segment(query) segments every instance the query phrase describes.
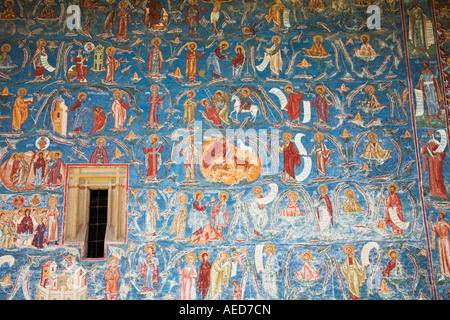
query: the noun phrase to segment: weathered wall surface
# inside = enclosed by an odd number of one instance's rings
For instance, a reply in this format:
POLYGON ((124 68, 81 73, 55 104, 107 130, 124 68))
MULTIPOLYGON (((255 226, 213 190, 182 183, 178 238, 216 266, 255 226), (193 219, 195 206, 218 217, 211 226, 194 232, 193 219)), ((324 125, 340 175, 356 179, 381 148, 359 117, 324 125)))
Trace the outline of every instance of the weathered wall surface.
POLYGON ((448 225, 448 126, 448 17, 450 6, 444 1, 390 1, 386 2, 309 0, 242 1, 86 0, 81 2, 10 0, 0 3, 0 104, 0 136, 1 226, 0 261, 1 299, 122 299, 126 300, 209 299, 447 299, 450 273, 448 225), (127 209, 111 224, 125 225, 123 236, 107 239, 102 258, 87 258, 83 232, 74 242, 70 236, 78 228, 69 217, 72 188, 90 188, 68 174, 73 166, 100 175, 116 164, 127 169, 126 179, 109 188, 112 195, 118 187, 126 191, 114 204, 127 209), (71 4, 80 7, 80 25, 73 29, 77 15, 65 14, 71 4))

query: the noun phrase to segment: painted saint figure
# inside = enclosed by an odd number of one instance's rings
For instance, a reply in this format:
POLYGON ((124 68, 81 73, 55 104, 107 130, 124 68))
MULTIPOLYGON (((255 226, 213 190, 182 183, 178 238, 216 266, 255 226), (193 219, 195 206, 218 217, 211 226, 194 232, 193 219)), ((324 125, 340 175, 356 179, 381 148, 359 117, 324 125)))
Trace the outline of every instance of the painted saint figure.
POLYGON ((195 253, 188 253, 185 258, 187 263, 181 270, 179 262, 177 260, 177 267, 178 275, 181 277, 180 282, 180 300, 196 300, 196 290, 195 281, 198 277, 197 269, 194 263, 196 259, 195 253))
POLYGON ((103 138, 98 138, 96 141, 96 146, 91 154, 90 163, 95 164, 105 164, 109 163, 109 160, 105 146, 107 141, 103 138))
POLYGON ((193 99, 196 95, 195 91, 191 90, 187 92, 187 99, 183 104, 184 111, 183 118, 183 123, 186 123, 187 127, 188 128, 192 128, 195 121, 195 112, 198 105, 198 102, 193 99))
POLYGON ((195 140, 194 136, 191 136, 188 141, 187 146, 182 150, 180 150, 180 154, 185 157, 184 158, 184 164, 185 178, 184 182, 188 182, 192 180, 192 182, 195 182, 196 174, 196 163, 198 155, 199 152, 197 147, 195 145, 195 140))
POLYGON ((34 102, 34 98, 30 100, 24 98, 27 93, 26 88, 20 88, 17 92, 17 97, 14 102, 12 114, 12 132, 22 133, 21 127, 28 118, 28 107, 34 102))
POLYGON ((149 74, 150 77, 161 77, 160 73, 162 69, 163 58, 161 49, 160 47, 161 43, 161 39, 159 38, 154 38, 151 42, 152 46, 150 49, 147 67, 149 74))
POLYGON ((283 159, 283 170, 284 176, 283 178, 287 181, 291 180, 295 183, 295 173, 294 171, 295 167, 299 167, 301 163, 301 157, 299 152, 292 141, 291 142, 292 136, 290 133, 285 133, 283 136, 284 141, 283 145, 279 147, 279 152, 283 154, 284 158, 283 159))
POLYGON ((160 215, 159 208, 158 204, 156 200, 157 195, 157 191, 153 189, 147 192, 148 202, 142 207, 141 211, 145 211, 145 232, 146 236, 156 236, 156 220, 160 220, 160 215))
POLYGON ((329 189, 325 186, 320 186, 318 189, 320 196, 317 200, 315 195, 313 195, 314 201, 314 205, 317 209, 318 222, 319 226, 319 232, 325 240, 331 241, 331 235, 333 224, 333 210, 331 201, 327 193, 329 189))
POLYGON ((224 41, 223 41, 214 49, 215 50, 209 54, 207 61, 207 67, 209 70, 212 66, 212 78, 213 80, 217 78, 221 80, 225 78, 222 77, 221 60, 222 60, 228 57, 229 52, 222 52, 225 50, 229 48, 229 46, 228 42, 224 41))
POLYGON ((60 229, 59 224, 60 211, 57 206, 57 201, 58 201, 56 197, 51 197, 48 201, 47 218, 48 229, 46 242, 49 244, 54 243, 54 245, 58 245, 59 229, 60 229))
POLYGON ((444 167, 443 162, 445 158, 445 150, 440 152, 438 151, 439 146, 439 142, 434 138, 434 130, 429 129, 427 131, 429 138, 429 142, 425 145, 419 140, 422 149, 421 150, 423 169, 424 172, 428 172, 430 194, 435 197, 445 200, 449 199, 448 198, 443 175, 444 167))
POLYGON ((355 300, 360 300, 361 296, 361 288, 364 284, 366 279, 366 272, 365 267, 360 264, 357 260, 354 254, 354 248, 350 245, 346 245, 344 248, 344 252, 347 256, 345 260, 344 264, 338 262, 338 263, 346 281, 347 281, 350 299, 355 300))
POLYGON ((267 55, 269 55, 269 62, 271 75, 270 75, 269 79, 273 79, 275 76, 275 79, 279 79, 279 75, 282 70, 283 60, 282 62, 281 49, 281 38, 278 36, 273 36, 272 39, 272 46, 269 48, 264 48, 266 56, 267 55))
POLYGON ((143 277, 142 288, 143 292, 151 291, 155 291, 157 289, 159 281, 159 262, 157 257, 155 253, 156 247, 154 243, 145 245, 145 251, 148 253, 144 256, 142 255, 142 251, 140 251, 139 256, 139 274, 143 277))
POLYGON ((423 63, 423 68, 419 76, 418 82, 415 88, 419 88, 423 94, 423 100, 427 107, 426 114, 427 112, 427 119, 426 124, 427 126, 432 118, 437 118, 441 121, 444 121, 440 116, 442 105, 443 107, 443 99, 439 84, 438 78, 429 67, 430 66, 429 61, 425 60, 423 63))
POLYGON ((197 60, 201 58, 203 56, 204 52, 200 53, 196 51, 197 47, 197 45, 195 42, 191 42, 187 45, 189 50, 188 51, 186 55, 186 65, 185 74, 188 79, 188 84, 196 83, 197 69, 197 60))
POLYGON ((193 35, 197 38, 198 37, 199 17, 199 12, 200 12, 196 4, 198 0, 188 0, 189 4, 185 12, 185 22, 189 30, 188 38, 189 37, 193 35))
POLYGON ((443 280, 450 277, 450 241, 449 237, 450 225, 446 220, 444 220, 446 214, 444 210, 439 210, 438 219, 434 225, 431 214, 429 220, 433 235, 432 240, 432 249, 436 250, 435 240, 436 234, 438 239, 439 264, 441 276, 439 280, 443 280))
POLYGON ((369 142, 366 147, 362 156, 361 157, 368 160, 375 160, 381 162, 383 162, 390 158, 391 158, 390 153, 394 152, 394 150, 384 149, 379 143, 377 135, 373 133, 368 134, 369 142))
POLYGON ((123 129, 124 123, 126 122, 127 118, 126 110, 130 107, 130 105, 125 103, 122 98, 123 93, 120 91, 115 91, 113 95, 114 99, 111 106, 111 110, 113 114, 114 120, 114 129, 123 129))
POLYGON ((279 268, 277 258, 275 254, 276 249, 274 245, 268 244, 264 249, 267 255, 267 258, 265 263, 264 268, 261 272, 262 285, 267 294, 273 299, 278 299, 278 287, 277 283, 278 279, 278 270, 279 268))
POLYGON ((118 263, 118 259, 115 257, 111 257, 108 261, 109 266, 104 276, 104 280, 106 280, 105 293, 105 300, 117 300, 118 296, 119 288, 118 282, 120 278, 120 273, 118 267, 117 268, 118 263))
POLYGON ((393 231, 394 235, 403 235, 403 229, 397 224, 404 223, 403 208, 401 200, 397 192, 398 190, 398 186, 394 184, 390 184, 388 188, 390 192, 387 199, 382 196, 383 203, 385 207, 384 222, 386 226, 391 226, 393 231))
POLYGON ((215 205, 212 205, 211 210, 211 217, 213 221, 215 229, 216 229, 220 236, 220 238, 224 240, 224 236, 223 234, 224 228, 228 225, 229 221, 229 217, 228 206, 226 202, 228 198, 228 194, 225 192, 221 192, 219 195, 219 203, 215 205))
POLYGON ((336 152, 336 150, 328 149, 328 148, 323 140, 323 134, 319 132, 314 135, 315 143, 312 149, 308 155, 310 158, 314 153, 316 157, 316 168, 319 179, 327 177, 326 166, 331 158, 332 153, 336 152))
POLYGON ((220 298, 225 287, 226 289, 229 285, 231 270, 231 262, 228 253, 225 251, 220 251, 218 254, 218 257, 214 262, 211 268, 210 276, 211 284, 211 300, 216 300, 220 298))
POLYGON ((318 124, 321 125, 327 125, 330 112, 329 105, 334 106, 334 105, 325 95, 325 90, 323 86, 318 86, 315 90, 317 94, 315 98, 311 103, 312 106, 316 106, 317 110, 317 114, 319 122, 318 124))
POLYGON ((77 74, 76 78, 79 83, 87 83, 87 81, 86 76, 87 76, 84 63, 87 62, 87 61, 90 56, 91 55, 85 56, 83 56, 82 53, 83 49, 79 49, 77 50, 78 54, 75 58, 72 54, 70 54, 71 58, 71 62, 75 62, 76 64, 75 66, 77 74))
POLYGON ((177 208, 177 212, 170 228, 170 235, 174 234, 175 239, 183 239, 185 234, 186 226, 186 220, 188 213, 188 211, 186 203, 188 199, 186 194, 180 194, 178 197, 178 201, 180 205, 177 208))
POLYGON ((106 61, 105 59, 106 73, 105 78, 103 82, 106 84, 115 84, 115 73, 118 69, 120 66, 122 58, 117 59, 114 55, 116 51, 114 47, 108 47, 106 50, 106 61))
POLYGON ((150 89, 152 93, 150 95, 147 99, 147 100, 150 104, 149 105, 149 110, 147 122, 147 125, 151 127, 159 126, 158 117, 158 106, 161 111, 163 108, 163 100, 166 95, 166 93, 164 93, 161 97, 158 93, 159 89, 159 85, 151 85, 150 89))
POLYGON ((287 110, 287 114, 291 122, 293 123, 296 121, 300 124, 301 105, 303 98, 303 91, 295 91, 292 85, 286 85, 285 90, 289 95, 287 103, 285 107, 285 110, 287 110))
POLYGON ((149 139, 151 145, 148 149, 143 142, 142 144, 143 148, 143 152, 146 156, 147 160, 147 170, 146 179, 150 180, 157 178, 157 174, 162 162, 161 159, 161 154, 164 148, 165 142, 160 145, 158 144, 159 138, 157 135, 151 135, 149 139))
POLYGON ((208 252, 204 251, 199 254, 199 258, 201 259, 201 264, 199 270, 198 280, 197 282, 198 292, 201 296, 203 301, 204 300, 210 288, 211 281, 210 277, 211 271, 211 265, 209 261, 210 256, 208 252))

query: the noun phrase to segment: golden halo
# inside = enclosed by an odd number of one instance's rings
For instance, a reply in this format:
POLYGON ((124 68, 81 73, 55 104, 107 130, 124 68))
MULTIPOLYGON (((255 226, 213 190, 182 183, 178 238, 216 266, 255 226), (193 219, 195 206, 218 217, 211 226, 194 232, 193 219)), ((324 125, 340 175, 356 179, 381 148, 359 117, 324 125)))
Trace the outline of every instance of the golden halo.
POLYGON ((324 39, 320 36, 318 35, 314 37, 313 36, 313 41, 316 42, 316 39, 320 39, 321 43, 323 40, 324 39))
POLYGON ((209 100, 205 98, 203 99, 202 99, 200 103, 201 103, 202 106, 206 106, 206 102, 210 103, 209 102, 209 100))
POLYGON ((291 200, 291 196, 295 196, 294 202, 295 201, 299 198, 298 197, 297 193, 293 192, 290 192, 288 195, 288 199, 291 200))
POLYGON ((289 91, 287 90, 289 89, 293 91, 293 86, 291 85, 286 85, 284 89, 285 91, 289 91))
POLYGON ((44 46, 46 45, 46 41, 43 39, 39 39, 36 43, 38 47, 41 43, 43 47, 44 46))
POLYGON ((27 91, 25 88, 19 88, 17 92, 18 95, 26 95, 27 91))
POLYGON ((393 249, 389 249, 391 250, 388 250, 387 255, 390 259, 391 258, 391 254, 394 253, 395 253, 396 257, 398 257, 398 253, 397 250, 393 249))
POLYGON ((156 138, 156 142, 160 141, 159 140, 159 139, 158 135, 154 134, 149 137, 149 141, 152 142, 153 138, 156 138))
POLYGON ((395 192, 399 191, 398 190, 398 186, 395 184, 390 184, 388 188, 389 190, 392 186, 393 187, 395 188, 395 192))
POLYGON ((253 188, 253 193, 256 194, 256 191, 259 190, 260 195, 262 192, 262 188, 258 186, 257 186, 253 188))
POLYGON ((102 141, 104 146, 105 144, 106 146, 106 142, 105 138, 98 138, 96 141, 97 146, 101 140, 102 141))
POLYGON ((278 36, 273 36, 271 40, 272 40, 272 44, 273 43, 276 41, 274 40, 279 40, 276 42, 281 43, 281 38, 278 36))
POLYGON ((118 90, 113 93, 113 97, 116 98, 118 97, 121 98, 123 94, 122 91, 118 90))
POLYGON ((321 193, 321 189, 322 191, 323 189, 326 194, 328 192, 328 188, 325 186, 319 186, 318 188, 318 192, 321 193))
POLYGON ((59 156, 60 158, 62 154, 60 151, 59 151, 55 151, 54 154, 59 156))
POLYGON ((196 92, 193 90, 189 90, 187 93, 188 97, 191 93, 192 97, 192 98, 196 96, 196 92))
POLYGON ((289 137, 287 138, 292 139, 292 135, 289 133, 284 133, 282 137, 283 137, 284 140, 288 139, 286 138, 289 137))
POLYGON ((323 139, 323 134, 319 132, 318 132, 314 135, 314 139, 317 140, 318 140, 322 141, 323 139))
POLYGON ((10 158, 12 159, 18 155, 18 153, 16 152, 14 153, 12 153, 10 158))
POLYGON ((376 134, 372 132, 372 134, 371 132, 368 136, 369 139, 371 139, 371 137, 375 137, 373 138, 377 139, 377 135, 376 134))
POLYGON ((159 46, 161 43, 161 39, 159 37, 155 37, 157 38, 152 39, 151 43, 155 46, 159 46))
POLYGON ((344 252, 348 251, 347 250, 347 249, 351 249, 352 253, 354 253, 354 247, 351 245, 347 245, 345 246, 344 247, 344 252))
POLYGON ((9 48, 8 52, 9 51, 11 50, 11 45, 9 44, 5 44, 1 46, 1 51, 4 52, 5 52, 5 48, 9 48))
POLYGON ((87 95, 85 92, 80 92, 77 96, 78 99, 80 99, 83 95, 86 99, 87 95))
POLYGON ((112 261, 116 261, 117 265, 119 261, 117 257, 112 257, 108 260, 108 264, 111 264, 112 261))
POLYGON ((178 201, 181 203, 185 203, 188 199, 187 195, 185 194, 180 194, 178 197, 178 201))
POLYGON ((204 192, 198 191, 194 193, 194 199, 197 199, 198 195, 201 195, 203 199, 204 194, 202 193, 204 192))
POLYGON ((249 34, 251 31, 252 30, 248 27, 244 27, 243 29, 243 33, 245 34, 249 34))
POLYGON ((146 245, 145 248, 145 250, 148 254, 149 252, 149 251, 151 248, 153 253, 154 251, 155 253, 156 247, 154 243, 150 243, 146 245))
POLYGON ((370 86, 366 86, 365 91, 367 94, 368 89, 372 89, 373 93, 375 90, 373 86, 369 85, 370 86))
POLYGON ((302 260, 306 261, 310 261, 312 257, 312 253, 309 251, 305 251, 301 254, 302 260), (308 256, 308 258, 305 257, 308 256))
POLYGON ((216 96, 219 94, 223 97, 224 96, 223 91, 219 90, 218 89, 215 93, 215 97, 216 96))
POLYGON ((272 248, 273 253, 275 253, 276 249, 274 245, 272 244, 268 244, 264 247, 266 248, 264 250, 267 254, 268 248, 272 248))
POLYGON ((238 49, 240 48, 242 52, 244 52, 244 48, 243 47, 239 45, 239 47, 238 45, 235 49, 235 52, 238 53, 238 49))
POLYGON ((241 94, 248 95, 249 95, 250 92, 248 88, 243 88, 241 92, 243 93, 241 94))
POLYGON ((147 192, 147 196, 150 197, 153 195, 157 195, 157 194, 156 190, 152 189, 147 192))
POLYGON ((347 189, 344 194, 345 194, 346 197, 349 197, 350 193, 352 197, 353 195, 354 197, 354 191, 351 189, 347 189))
POLYGON ((189 50, 192 44, 193 46, 194 44, 194 50, 197 49, 197 44, 194 42, 189 42, 188 45, 189 50))
POLYGON ((226 254, 226 259, 228 259, 229 255, 227 251, 223 250, 218 253, 218 257, 220 257, 222 253, 226 254))
POLYGON ((219 195, 219 199, 223 196, 225 196, 225 202, 228 198, 228 193, 226 192, 221 192, 219 195))
POLYGON ((116 49, 112 47, 108 47, 105 52, 107 53, 105 54, 111 54, 109 53, 114 54, 116 50, 116 49))
POLYGON ((225 50, 229 48, 229 43, 226 41, 222 41, 221 43, 220 41, 219 47, 223 48, 222 47, 224 44, 225 46, 224 50, 225 48, 225 50))
POLYGON ((159 86, 155 84, 153 84, 150 88, 151 92, 157 92, 159 90, 159 86))
POLYGON ((120 9, 121 8, 122 9, 127 7, 128 4, 126 0, 121 0, 123 1, 120 1, 118 5, 120 9))
POLYGON ((320 86, 317 86, 315 90, 317 94, 318 92, 319 91, 317 90, 322 89, 322 92, 325 92, 325 88, 323 86, 319 85, 320 86))
POLYGON ((205 260, 208 260, 210 258, 210 254, 206 251, 202 251, 198 256, 201 261, 203 261, 203 255, 207 254, 205 255, 207 255, 207 259, 205 260))
POLYGON ((366 35, 368 34, 363 34, 360 38, 361 41, 363 41, 363 38, 367 38, 367 42, 368 41, 370 40, 370 36, 366 35))
POLYGON ((193 253, 189 253, 187 254, 186 254, 185 259, 187 262, 189 257, 193 257, 194 261, 196 260, 196 255, 193 253))
POLYGON ((49 205, 53 200, 56 201, 57 204, 58 200, 56 197, 50 197, 47 202, 49 205))

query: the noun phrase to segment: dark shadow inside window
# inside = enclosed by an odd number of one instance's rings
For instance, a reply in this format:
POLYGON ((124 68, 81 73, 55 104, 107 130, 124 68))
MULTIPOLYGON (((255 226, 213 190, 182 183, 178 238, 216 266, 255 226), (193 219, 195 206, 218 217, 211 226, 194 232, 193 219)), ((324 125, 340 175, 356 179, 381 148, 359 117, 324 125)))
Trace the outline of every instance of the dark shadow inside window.
POLYGON ((108 190, 97 189, 99 190, 90 190, 89 223, 88 233, 87 248, 87 258, 104 258, 104 247, 107 222, 108 200, 108 190))

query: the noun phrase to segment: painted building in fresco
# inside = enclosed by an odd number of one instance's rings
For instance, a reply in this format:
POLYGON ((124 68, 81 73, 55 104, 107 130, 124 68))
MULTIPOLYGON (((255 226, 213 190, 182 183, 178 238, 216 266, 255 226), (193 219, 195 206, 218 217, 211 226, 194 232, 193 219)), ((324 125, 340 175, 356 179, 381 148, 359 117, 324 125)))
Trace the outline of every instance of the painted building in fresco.
POLYGON ((450 3, 445 1, 297 0, 147 0, 100 0, 60 1, 8 0, 0 2, 0 275, 3 300, 98 299, 145 300, 237 300, 260 299, 293 300, 386 300, 447 299, 450 285, 449 226, 448 128, 450 3))

